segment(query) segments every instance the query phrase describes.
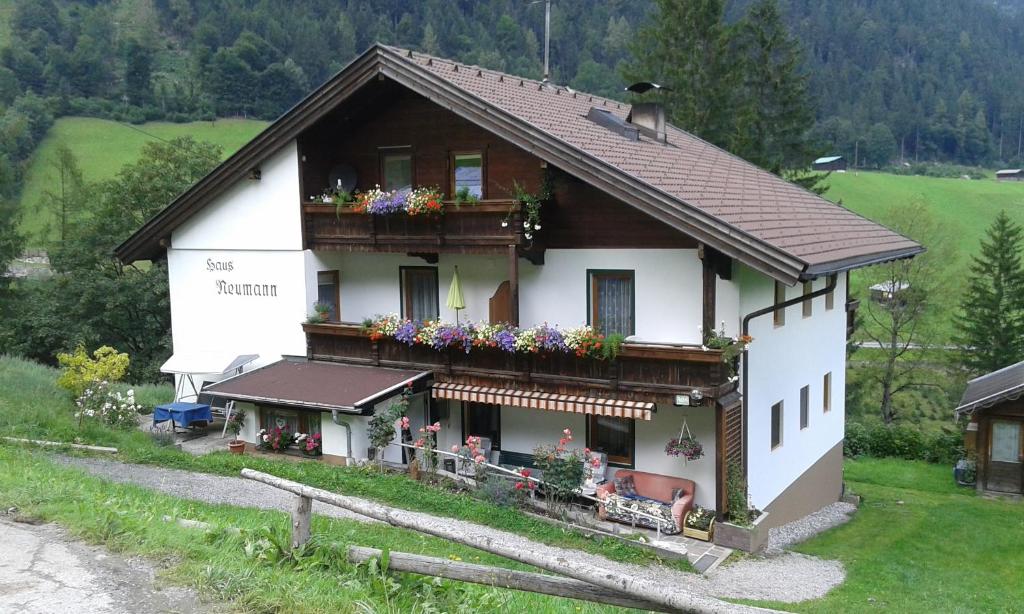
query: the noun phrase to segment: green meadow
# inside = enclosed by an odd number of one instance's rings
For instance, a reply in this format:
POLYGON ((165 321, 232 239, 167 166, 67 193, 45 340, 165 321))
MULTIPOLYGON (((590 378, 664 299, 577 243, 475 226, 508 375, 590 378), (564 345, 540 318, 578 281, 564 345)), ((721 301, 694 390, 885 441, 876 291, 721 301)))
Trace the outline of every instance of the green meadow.
MULTIPOLYGON (((20 201, 22 215, 21 229, 29 238, 29 246, 44 247, 51 234, 55 221, 55 212, 45 210, 40 206, 45 192, 54 189, 57 173, 54 163, 58 147, 63 144, 69 147, 76 157, 84 177, 88 182, 113 178, 124 165, 136 161, 145 143, 187 136, 219 145, 226 157, 238 149, 266 126, 266 122, 240 119, 225 119, 177 124, 164 122, 154 122, 136 125, 100 119, 79 117, 58 118, 35 153, 28 170, 20 201)), ((4 5, 4 0, 0 0, 0 11, 4 5)))

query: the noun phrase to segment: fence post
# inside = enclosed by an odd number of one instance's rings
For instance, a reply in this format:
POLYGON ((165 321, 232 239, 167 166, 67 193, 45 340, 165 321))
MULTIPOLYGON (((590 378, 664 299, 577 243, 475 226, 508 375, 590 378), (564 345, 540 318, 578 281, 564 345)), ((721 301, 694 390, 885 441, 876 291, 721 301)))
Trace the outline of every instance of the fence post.
POLYGON ((311 529, 311 513, 312 499, 302 495, 297 495, 295 501, 295 506, 292 512, 292 533, 291 546, 293 549, 301 547, 309 541, 311 529))

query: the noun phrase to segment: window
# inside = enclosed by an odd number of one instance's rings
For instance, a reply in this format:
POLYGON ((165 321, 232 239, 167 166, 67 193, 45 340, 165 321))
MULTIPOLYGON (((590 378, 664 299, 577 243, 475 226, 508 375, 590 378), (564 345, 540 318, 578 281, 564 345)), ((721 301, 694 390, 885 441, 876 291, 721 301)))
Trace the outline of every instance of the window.
POLYGON ((278 408, 260 407, 260 428, 268 429, 288 427, 289 431, 293 433, 302 433, 309 434, 321 432, 320 412, 302 412, 294 410, 287 410, 278 408))
POLYGON ((783 416, 783 402, 781 401, 771 406, 771 445, 772 451, 782 445, 783 416))
POLYGON ((328 317, 330 321, 340 321, 339 300, 339 275, 338 271, 319 271, 317 274, 317 303, 324 304, 330 306, 328 317))
POLYGON ((807 428, 809 424, 809 386, 803 386, 800 391, 800 429, 802 430, 807 428))
POLYGON ((615 334, 629 336, 635 333, 634 271, 589 271, 590 283, 588 288, 590 308, 589 323, 606 335, 615 334))
POLYGON ((813 292, 813 286, 812 282, 808 281, 803 283, 803 290, 804 300, 802 304, 802 314, 804 318, 812 317, 813 299, 806 298, 813 292))
POLYGON ((477 151, 469 153, 453 153, 452 158, 452 197, 462 189, 468 190, 469 195, 479 198, 483 198, 484 190, 483 155, 477 151))
POLYGON ((823 378, 823 411, 826 413, 831 410, 832 378, 831 372, 827 372, 823 378))
POLYGON ((491 440, 491 450, 500 450, 500 405, 474 402, 463 402, 463 413, 462 428, 463 442, 469 436, 485 437, 491 440))
POLYGON ((591 450, 605 453, 610 464, 633 466, 634 458, 634 422, 630 419, 594 415, 590 415, 588 420, 587 439, 587 445, 591 450))
MULTIPOLYGON (((785 287, 781 282, 776 281, 774 289, 774 304, 777 306, 786 301, 785 287)), ((776 309, 774 312, 774 325, 777 327, 782 327, 785 323, 785 308, 781 309, 776 309)))
POLYGON ((438 273, 435 267, 400 267, 401 285, 401 296, 402 316, 415 321, 434 320, 438 318, 439 306, 438 273))
POLYGON ((410 150, 404 149, 399 152, 382 154, 381 160, 382 172, 382 188, 387 191, 394 190, 405 192, 411 191, 413 182, 412 156, 410 150))
MULTIPOLYGON (((825 310, 832 310, 834 307, 834 296, 835 292, 833 287, 833 290, 829 291, 825 296, 825 310)), ((827 284, 835 283, 836 278, 835 274, 829 276, 826 280, 827 284)))

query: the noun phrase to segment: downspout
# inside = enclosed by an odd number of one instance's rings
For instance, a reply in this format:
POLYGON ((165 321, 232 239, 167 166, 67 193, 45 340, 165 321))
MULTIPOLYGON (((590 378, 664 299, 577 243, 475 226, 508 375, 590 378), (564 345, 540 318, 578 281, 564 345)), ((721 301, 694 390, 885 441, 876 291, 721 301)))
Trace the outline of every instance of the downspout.
MULTIPOLYGON (((749 329, 750 323, 753 319, 782 310, 794 305, 825 295, 834 290, 837 284, 838 275, 828 275, 826 285, 820 290, 751 312, 744 316, 742 320, 742 335, 749 336, 749 329)), ((741 366, 742 372, 742 395, 743 403, 742 416, 743 426, 742 431, 743 473, 745 480, 748 473, 749 446, 748 437, 748 414, 749 410, 748 381, 749 364, 748 349, 744 349, 741 355, 742 362, 741 366)))
POLYGON ((346 464, 350 464, 349 463, 353 457, 351 453, 352 443, 352 432, 350 423, 346 421, 341 420, 339 416, 339 411, 336 409, 332 409, 332 422, 342 427, 346 430, 346 464))

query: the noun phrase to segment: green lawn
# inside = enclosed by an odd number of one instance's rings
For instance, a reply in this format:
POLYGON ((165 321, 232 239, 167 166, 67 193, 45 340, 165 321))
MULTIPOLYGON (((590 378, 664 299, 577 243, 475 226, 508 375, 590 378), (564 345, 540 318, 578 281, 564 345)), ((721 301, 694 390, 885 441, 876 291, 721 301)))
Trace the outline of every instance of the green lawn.
POLYGON ((953 484, 950 467, 890 459, 847 460, 845 470, 848 486, 863 497, 863 503, 853 520, 798 547, 799 552, 844 562, 848 579, 824 598, 799 604, 763 604, 799 612, 872 612, 880 610, 895 612, 1018 612, 1024 603, 1024 582, 1020 582, 1024 564, 1024 503, 983 498, 953 484))
POLYGON ((66 144, 74 153, 86 180, 93 181, 113 178, 124 165, 135 161, 144 145, 155 140, 187 136, 221 145, 225 156, 234 152, 266 126, 266 122, 240 119, 221 119, 211 122, 196 122, 179 124, 160 122, 132 125, 101 119, 77 117, 66 117, 57 120, 34 154, 26 174, 26 178, 20 201, 22 214, 21 229, 28 235, 30 245, 41 246, 45 244, 47 226, 54 227, 55 212, 39 210, 43 192, 52 189, 57 174, 52 164, 59 144, 66 144))

